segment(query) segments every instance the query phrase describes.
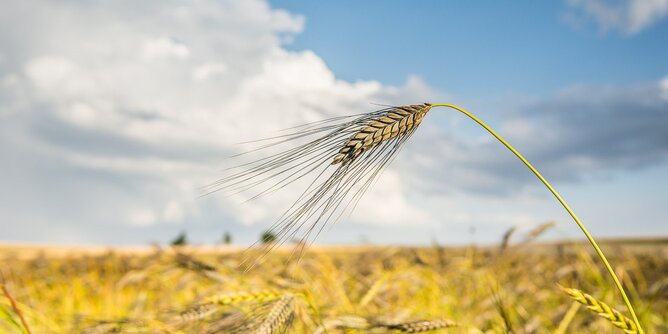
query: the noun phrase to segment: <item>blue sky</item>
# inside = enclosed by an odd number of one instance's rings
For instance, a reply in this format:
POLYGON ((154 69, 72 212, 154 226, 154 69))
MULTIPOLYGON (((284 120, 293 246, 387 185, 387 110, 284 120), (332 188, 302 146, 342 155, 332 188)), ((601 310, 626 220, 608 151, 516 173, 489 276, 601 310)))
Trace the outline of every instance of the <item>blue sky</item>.
POLYGON ((469 2, 453 1, 424 1, 409 4, 403 1, 386 1, 381 3, 365 1, 321 2, 299 1, 271 1, 273 5, 306 16, 306 28, 287 48, 295 50, 309 49, 321 56, 336 75, 345 80, 378 80, 384 83, 398 85, 409 75, 419 75, 433 88, 472 98, 488 97, 503 94, 546 94, 574 84, 611 84, 620 85, 637 82, 656 81, 662 78, 668 70, 668 22, 661 20, 642 31, 631 36, 619 30, 604 31, 596 25, 594 20, 579 9, 560 1, 542 2, 529 1, 489 2, 483 6, 469 2), (568 17, 578 18, 578 25, 569 21, 568 17))
MULTIPOLYGON (((550 179, 597 237, 667 236, 668 147, 668 0, 590 0, 487 2, 483 6, 451 1, 247 1, 81 2, 0 1, 0 153, 4 157, 0 169, 0 242, 128 245, 167 241, 184 230, 195 243, 216 243, 227 230, 239 244, 249 244, 281 214, 299 194, 298 186, 247 204, 244 196, 218 193, 200 198, 202 187, 224 176, 232 162, 226 158, 247 148, 236 143, 264 137, 291 126, 330 117, 373 111, 372 103, 407 104, 426 102, 456 103, 479 115, 506 137, 550 179)), ((580 231, 536 179, 512 156, 475 125, 453 112, 434 111, 353 214, 325 230, 317 241, 325 243, 354 243, 364 240, 376 243, 428 244, 434 241, 452 244, 497 242, 508 228, 517 225, 522 233, 548 220, 559 222, 549 238, 579 238, 580 231)))

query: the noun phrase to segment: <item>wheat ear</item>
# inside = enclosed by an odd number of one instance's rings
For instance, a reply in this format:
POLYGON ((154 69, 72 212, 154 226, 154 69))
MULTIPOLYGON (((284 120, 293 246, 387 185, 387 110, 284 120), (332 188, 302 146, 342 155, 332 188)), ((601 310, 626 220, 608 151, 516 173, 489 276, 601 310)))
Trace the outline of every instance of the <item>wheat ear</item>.
POLYGON ((314 334, 321 334, 325 333, 330 329, 353 329, 364 330, 381 329, 390 330, 395 332, 408 333, 415 333, 426 332, 435 330, 461 326, 452 320, 441 319, 431 320, 424 320, 401 323, 389 323, 370 320, 361 317, 353 316, 345 316, 325 321, 324 325, 317 328, 314 334))
POLYGON ((631 334, 638 333, 637 328, 632 320, 623 315, 619 312, 605 303, 596 299, 596 298, 577 289, 560 287, 560 288, 574 300, 586 306, 591 311, 611 322, 613 325, 631 334))
POLYGON ((390 109, 385 113, 366 121, 364 126, 355 133, 347 140, 334 158, 332 164, 348 163, 355 159, 366 151, 371 149, 386 141, 403 135, 420 124, 427 113, 431 108, 430 104, 425 103, 420 105, 414 105, 397 107, 390 109))
POLYGON ((532 164, 509 143, 485 123, 474 115, 460 107, 449 104, 432 104, 431 107, 444 107, 456 110, 467 116, 481 126, 507 148, 530 169, 539 180, 544 184, 569 214, 581 230, 586 237, 604 265, 606 269, 612 278, 616 287, 620 293, 632 317, 634 323, 637 329, 640 334, 644 333, 634 309, 625 291, 610 264, 595 240, 584 225, 566 202, 552 186, 532 164))
POLYGON ((260 188, 264 188, 249 199, 255 199, 281 189, 302 178, 310 179, 309 185, 295 201, 274 224, 270 230, 277 238, 277 242, 268 248, 294 238, 306 241, 317 236, 326 224, 337 220, 353 210, 358 201, 392 160, 405 142, 411 137, 431 108, 430 103, 416 105, 389 107, 369 113, 333 118, 292 128, 292 132, 266 139, 269 143, 247 153, 290 143, 307 142, 284 151, 237 166, 237 171, 204 188, 206 193, 223 190, 237 194, 260 188))
POLYGON ((439 319, 437 320, 426 320, 403 323, 393 324, 382 324, 381 326, 388 329, 397 331, 405 333, 414 333, 431 331, 439 329, 455 327, 459 327, 459 324, 453 321, 444 319, 439 319))
POLYGON ((513 235, 516 231, 517 230, 517 226, 513 226, 507 230, 503 235, 501 243, 499 248, 499 252, 501 253, 506 249, 507 249, 510 244, 510 240, 513 235))
POLYGON ((524 242, 525 244, 533 241, 552 228, 557 224, 555 223, 557 222, 551 221, 539 225, 527 233, 524 242))
POLYGON ((218 304, 212 303, 204 303, 196 306, 180 314, 177 320, 183 322, 191 322, 205 318, 215 313, 220 307, 218 304))
POLYGON ((212 304, 225 305, 236 304, 251 301, 264 302, 277 299, 283 295, 281 293, 271 290, 261 290, 263 291, 249 292, 239 292, 223 294, 207 298, 205 304, 212 303, 212 304))
POLYGON ((355 316, 341 316, 334 319, 325 320, 323 324, 316 329, 312 334, 324 334, 329 333, 329 330, 336 329, 350 329, 367 330, 371 328, 372 324, 366 319, 361 317, 355 316))
POLYGON ((265 302, 277 299, 281 297, 281 294, 275 291, 269 290, 262 290, 264 291, 250 292, 239 292, 223 294, 209 297, 203 302, 180 314, 178 320, 182 322, 191 322, 205 318, 215 313, 221 306, 237 304, 252 301, 265 302))
POLYGON ((294 306, 295 296, 291 294, 288 294, 281 297, 273 303, 266 317, 263 319, 254 332, 256 334, 272 334, 276 333, 286 325, 290 320, 294 312, 294 306))

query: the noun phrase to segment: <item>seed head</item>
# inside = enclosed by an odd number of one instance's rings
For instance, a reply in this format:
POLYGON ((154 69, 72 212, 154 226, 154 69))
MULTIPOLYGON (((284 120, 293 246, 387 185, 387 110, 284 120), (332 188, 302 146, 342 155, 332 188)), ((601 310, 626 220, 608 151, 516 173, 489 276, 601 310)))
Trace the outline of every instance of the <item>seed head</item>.
POLYGON ((408 131, 418 126, 426 114, 431 108, 431 104, 426 103, 419 105, 414 105, 397 107, 389 109, 376 117, 365 121, 361 129, 349 138, 333 159, 332 164, 335 165, 340 163, 344 164, 348 163, 356 158, 366 151, 371 149, 386 141, 403 135, 408 131))

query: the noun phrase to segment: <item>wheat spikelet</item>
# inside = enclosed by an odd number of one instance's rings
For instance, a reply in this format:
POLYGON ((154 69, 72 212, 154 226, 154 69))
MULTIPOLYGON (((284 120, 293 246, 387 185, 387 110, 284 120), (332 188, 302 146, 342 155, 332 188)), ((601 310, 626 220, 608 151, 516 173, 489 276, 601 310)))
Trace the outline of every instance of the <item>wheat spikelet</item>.
POLYGON ((312 334, 324 334, 328 332, 333 329, 355 329, 364 330, 369 329, 373 325, 366 319, 361 317, 355 316, 341 316, 334 319, 325 320, 323 324, 316 329, 312 334))
POLYGON ((454 327, 458 327, 460 325, 454 321, 443 319, 439 319, 437 320, 425 320, 394 324, 382 324, 381 326, 391 330, 395 330, 400 332, 409 333, 414 333, 431 331, 439 329, 454 327))
POLYGON ((223 333, 229 334, 234 331, 235 326, 239 327, 239 323, 246 322, 247 318, 242 312, 238 311, 239 312, 225 313, 220 317, 216 319, 215 318, 207 322, 205 332, 200 331, 200 333, 212 334, 223 333))
POLYGON ((99 321, 93 325, 83 329, 80 334, 95 334, 118 333, 146 333, 146 327, 148 324, 142 321, 125 319, 126 320, 110 321, 99 321))
POLYGON ((208 303, 200 304, 180 314, 178 321, 179 320, 183 322, 190 322, 202 319, 207 317, 215 313, 219 309, 219 305, 215 303, 210 302, 208 303))
POLYGON ((216 271, 215 267, 208 264, 200 261, 190 256, 183 254, 177 254, 175 257, 175 262, 179 267, 197 272, 201 272, 216 271))
POLYGON ((174 319, 175 325, 179 325, 203 319, 213 315, 223 307, 225 306, 241 304, 249 302, 264 303, 276 301, 288 296, 293 299, 297 298, 306 299, 303 293, 297 292, 285 294, 270 290, 252 292, 240 292, 223 294, 206 298, 204 302, 197 305, 181 313, 174 319))
POLYGON ((276 333, 286 325, 289 323, 294 311, 294 302, 295 298, 294 295, 288 294, 281 297, 273 303, 267 315, 259 324, 253 333, 258 334, 272 334, 276 333))
POLYGON ((528 243, 536 239, 547 231, 555 226, 556 226, 556 222, 552 221, 550 221, 542 224, 529 231, 526 235, 524 242, 524 243, 528 243))
POLYGON ((176 320, 181 323, 196 321, 213 315, 221 306, 238 304, 253 301, 262 303, 280 298, 281 294, 277 292, 269 290, 263 290, 265 291, 249 292, 240 292, 223 294, 209 297, 203 302, 180 314, 176 320))
POLYGON ((282 294, 278 292, 270 290, 261 290, 263 291, 249 292, 239 292, 223 294, 207 298, 205 304, 210 304, 227 305, 241 303, 251 301, 264 302, 280 298, 282 294))
POLYGON ((516 231, 517 230, 517 226, 513 226, 507 230, 503 235, 501 243, 499 249, 500 252, 502 252, 506 249, 507 249, 510 244, 510 240, 513 235, 516 231))
POLYGON ((380 329, 406 333, 413 333, 426 332, 446 328, 457 327, 460 325, 453 321, 444 319, 415 321, 402 323, 389 323, 371 320, 356 316, 342 316, 334 319, 326 320, 323 325, 317 328, 314 334, 320 334, 325 333, 331 329, 352 329, 365 330, 380 329))
POLYGON ((420 105, 414 105, 392 108, 385 113, 367 121, 365 126, 347 140, 334 158, 331 164, 347 163, 353 160, 359 156, 364 152, 390 139, 403 135, 408 131, 419 125, 426 114, 431 108, 431 104, 424 104, 420 105))
POLYGON ((232 319, 223 318, 212 328, 207 333, 247 334, 274 334, 285 328, 290 324, 295 308, 294 306, 295 296, 291 294, 286 294, 275 300, 258 306, 248 313, 237 316, 232 319))
POLYGON ((598 300, 592 296, 585 293, 577 289, 560 287, 560 288, 574 300, 586 306, 588 309, 611 322, 615 326, 630 334, 634 333, 638 333, 637 329, 633 321, 623 315, 619 312, 603 302, 598 300))

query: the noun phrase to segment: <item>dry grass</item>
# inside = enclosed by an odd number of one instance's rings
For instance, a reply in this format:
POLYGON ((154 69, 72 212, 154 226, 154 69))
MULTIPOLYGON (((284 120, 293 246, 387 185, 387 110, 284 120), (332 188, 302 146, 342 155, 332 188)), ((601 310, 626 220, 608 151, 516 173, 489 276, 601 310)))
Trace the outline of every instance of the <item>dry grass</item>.
MULTIPOLYGON (((511 328, 514 333, 606 333, 616 331, 614 324, 585 310, 574 308, 568 295, 561 293, 557 284, 579 287, 598 299, 583 299, 592 306, 595 301, 601 310, 621 309, 622 304, 589 250, 581 244, 526 245, 521 241, 506 246, 501 256, 498 248, 445 248, 436 246, 424 248, 313 248, 305 254, 301 262, 286 264, 292 249, 280 250, 269 255, 263 263, 246 272, 237 269, 243 258, 240 252, 161 249, 135 254, 113 252, 52 257, 46 254, 18 258, 9 251, 0 253, 5 283, 33 333, 249 333, 255 332, 316 333, 394 333, 424 331, 436 333, 505 333, 511 328)), ((620 277, 637 304, 639 315, 647 333, 666 333, 668 326, 668 249, 665 243, 624 246, 607 243, 608 252, 618 265, 620 277)), ((0 297, 0 333, 25 333, 23 327, 9 300, 0 297)))

